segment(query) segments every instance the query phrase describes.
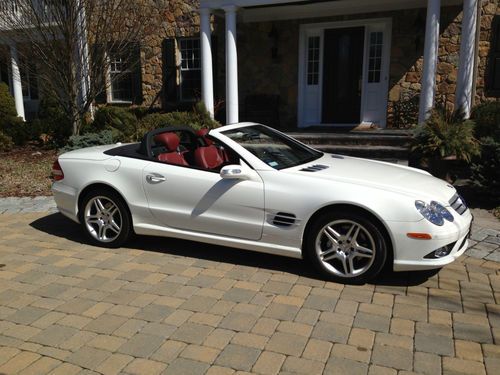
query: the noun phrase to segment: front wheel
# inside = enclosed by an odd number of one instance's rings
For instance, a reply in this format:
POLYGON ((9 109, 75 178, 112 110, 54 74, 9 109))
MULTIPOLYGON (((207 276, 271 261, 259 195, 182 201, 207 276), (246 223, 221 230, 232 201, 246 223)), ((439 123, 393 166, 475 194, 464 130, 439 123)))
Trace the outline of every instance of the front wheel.
POLYGON ((131 228, 131 219, 126 205, 121 197, 113 191, 109 190, 103 191, 92 191, 84 197, 80 213, 80 222, 88 239, 95 245, 103 247, 114 248, 119 247, 125 243, 130 236, 131 228))
POLYGON ((365 282, 375 277, 383 267, 387 258, 387 245, 384 237, 378 226, 362 214, 355 212, 340 211, 325 213, 315 220, 306 236, 305 247, 305 255, 315 267, 325 276, 334 281, 357 284, 365 282))

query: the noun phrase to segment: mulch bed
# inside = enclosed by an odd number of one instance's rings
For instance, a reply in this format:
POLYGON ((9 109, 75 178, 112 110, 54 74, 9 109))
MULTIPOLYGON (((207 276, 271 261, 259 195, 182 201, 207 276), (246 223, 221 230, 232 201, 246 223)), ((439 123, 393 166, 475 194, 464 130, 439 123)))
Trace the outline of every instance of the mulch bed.
POLYGON ((52 195, 50 188, 51 182, 49 178, 51 173, 52 165, 56 158, 56 150, 45 150, 29 146, 17 148, 9 152, 4 152, 0 153, 0 197, 17 196, 31 196, 52 195))

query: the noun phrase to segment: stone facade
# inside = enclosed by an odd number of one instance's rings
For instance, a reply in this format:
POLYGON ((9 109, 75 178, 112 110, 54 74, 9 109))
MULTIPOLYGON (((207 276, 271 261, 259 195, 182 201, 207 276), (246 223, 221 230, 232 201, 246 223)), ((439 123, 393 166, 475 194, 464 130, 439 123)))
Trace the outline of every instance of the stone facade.
POLYGON ((198 12, 199 4, 199 0, 169 0, 166 7, 151 24, 145 32, 145 36, 141 42, 141 65, 143 105, 159 107, 162 103, 163 84, 164 82, 163 71, 163 50, 162 46, 165 38, 173 38, 199 36, 199 17, 198 12))
MULTIPOLYGON (((279 112, 281 128, 297 128, 298 72, 298 52, 299 28, 301 24, 379 18, 392 18, 392 36, 387 114, 387 127, 406 127, 414 124, 418 115, 418 98, 421 87, 420 83, 423 66, 423 54, 425 35, 426 8, 397 11, 281 21, 249 23, 238 23, 238 47, 240 114, 242 121, 246 118, 245 99, 248 95, 261 94, 278 95, 280 99, 279 112)), ((436 101, 444 104, 449 108, 453 108, 458 70, 462 13, 461 6, 441 8, 440 48, 438 56, 436 101)), ((488 61, 493 17, 500 14, 498 4, 499 0, 486 0, 482 3, 477 80, 475 100, 476 104, 483 101, 494 99, 488 96, 485 90, 485 78, 488 61)), ((218 40, 218 75, 224 78, 224 18, 216 20, 218 40)), ((224 81, 217 80, 217 93, 224 93, 224 81)))

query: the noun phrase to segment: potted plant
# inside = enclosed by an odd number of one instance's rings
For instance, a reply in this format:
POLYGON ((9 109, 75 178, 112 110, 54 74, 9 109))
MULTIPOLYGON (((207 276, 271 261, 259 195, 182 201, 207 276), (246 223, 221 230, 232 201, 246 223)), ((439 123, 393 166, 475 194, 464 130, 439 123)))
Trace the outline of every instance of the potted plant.
POLYGON ((463 161, 470 164, 472 157, 480 155, 480 145, 478 141, 474 136, 474 121, 469 119, 464 119, 463 112, 461 111, 450 112, 443 107, 436 107, 431 112, 429 117, 424 124, 420 126, 415 130, 412 148, 412 152, 415 152, 419 156, 420 162, 419 166, 430 171, 435 176, 446 180, 450 182, 454 182, 450 170, 450 164, 454 161, 463 161))

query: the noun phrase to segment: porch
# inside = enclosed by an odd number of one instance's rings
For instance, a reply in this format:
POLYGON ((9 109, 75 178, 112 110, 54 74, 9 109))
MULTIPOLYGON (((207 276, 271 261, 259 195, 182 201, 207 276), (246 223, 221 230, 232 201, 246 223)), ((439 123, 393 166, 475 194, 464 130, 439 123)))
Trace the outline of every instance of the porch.
POLYGON ((424 121, 436 98, 470 113, 473 97, 476 37, 478 21, 478 0, 348 0, 327 1, 201 0, 200 16, 202 59, 202 97, 210 113, 214 111, 214 90, 225 93, 226 114, 226 124, 262 119, 264 114, 271 118, 268 123, 279 128, 294 130, 318 126, 332 130, 342 126, 403 127, 393 123, 408 116, 400 108, 413 101, 416 123, 424 121), (214 81, 212 72, 211 15, 215 16, 215 34, 225 34, 215 40, 226 41, 217 48, 224 51, 225 60, 217 65, 224 78, 214 81), (259 110, 258 101, 263 102, 259 110))

